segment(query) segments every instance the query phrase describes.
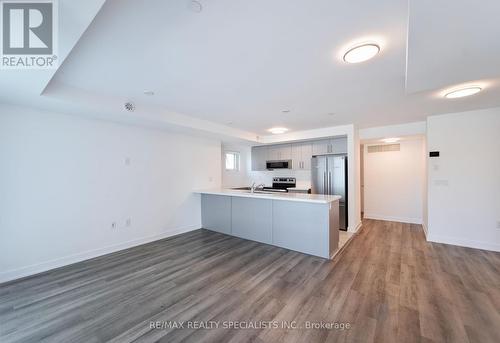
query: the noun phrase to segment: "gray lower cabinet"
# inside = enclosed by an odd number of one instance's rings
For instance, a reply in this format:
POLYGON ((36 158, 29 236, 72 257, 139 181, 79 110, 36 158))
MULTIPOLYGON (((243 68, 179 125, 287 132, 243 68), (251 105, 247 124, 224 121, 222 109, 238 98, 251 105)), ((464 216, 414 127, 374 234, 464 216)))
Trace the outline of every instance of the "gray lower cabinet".
POLYGON ((316 204, 286 201, 275 201, 273 205, 273 243, 282 247, 326 258, 330 258, 330 244, 329 231, 325 228, 329 227, 329 204, 316 204))
POLYGON ((232 235, 242 238, 270 244, 272 243, 272 213, 273 201, 269 200, 237 197, 232 197, 232 221, 231 225, 232 229, 232 235))
POLYGON ((202 194, 201 202, 202 210, 202 227, 211 230, 251 240, 269 244, 329 259, 338 248, 339 228, 339 205, 338 201, 329 204, 263 199, 247 197, 241 197, 207 194, 202 194))
POLYGON ((201 194, 201 204, 202 224, 203 228, 227 234, 231 234, 231 197, 218 195, 201 194))

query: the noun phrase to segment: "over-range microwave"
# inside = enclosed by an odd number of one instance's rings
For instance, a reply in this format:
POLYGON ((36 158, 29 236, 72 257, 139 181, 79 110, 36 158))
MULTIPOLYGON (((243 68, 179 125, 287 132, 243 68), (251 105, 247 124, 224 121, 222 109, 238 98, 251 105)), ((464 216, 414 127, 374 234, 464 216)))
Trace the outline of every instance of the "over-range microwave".
POLYGON ((275 161, 266 161, 266 169, 270 170, 277 169, 291 169, 292 167, 292 161, 290 160, 277 160, 275 161))

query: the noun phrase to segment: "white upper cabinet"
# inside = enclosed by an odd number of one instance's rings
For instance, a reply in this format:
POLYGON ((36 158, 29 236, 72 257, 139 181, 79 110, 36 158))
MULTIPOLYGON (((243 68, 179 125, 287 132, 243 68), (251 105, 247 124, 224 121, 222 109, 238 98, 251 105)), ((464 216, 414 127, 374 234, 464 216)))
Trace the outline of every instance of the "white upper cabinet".
POLYGON ((339 138, 335 138, 331 139, 331 153, 337 154, 346 153, 347 153, 347 137, 343 137, 339 138))
POLYGON ((302 148, 301 144, 293 144, 292 147, 292 169, 295 170, 299 170, 301 169, 302 155, 302 148))
POLYGON ((266 170, 267 150, 267 146, 255 146, 257 147, 252 147, 251 152, 251 160, 252 170, 255 171, 261 171, 266 170))
POLYGON ((292 158, 291 144, 287 144, 285 145, 280 145, 270 146, 268 147, 267 160, 288 160, 292 158))
POLYGON ((323 140, 313 141, 313 155, 336 154, 347 153, 347 137, 338 137, 340 138, 335 138, 323 140))
POLYGON ((278 146, 269 146, 267 152, 267 160, 273 161, 274 160, 279 160, 280 147, 278 146))
POLYGON ((311 159, 313 154, 312 153, 312 144, 310 143, 305 143, 303 144, 302 145, 302 169, 306 170, 310 170, 311 168, 311 159))
POLYGON ((313 141, 312 146, 312 154, 315 155, 321 155, 330 153, 330 140, 328 139, 324 140, 313 141))
POLYGON ((347 137, 339 137, 337 138, 326 139, 290 144, 284 144, 252 147, 252 170, 257 171, 261 171, 266 170, 266 161, 292 160, 292 166, 293 170, 311 170, 311 159, 313 155, 336 154, 347 154, 347 137))
POLYGON ((289 160, 292 158, 291 145, 289 144, 285 145, 282 145, 280 151, 280 160, 289 160))
POLYGON ((310 170, 311 164, 312 151, 312 147, 311 143, 298 143, 292 145, 292 164, 294 170, 310 170))

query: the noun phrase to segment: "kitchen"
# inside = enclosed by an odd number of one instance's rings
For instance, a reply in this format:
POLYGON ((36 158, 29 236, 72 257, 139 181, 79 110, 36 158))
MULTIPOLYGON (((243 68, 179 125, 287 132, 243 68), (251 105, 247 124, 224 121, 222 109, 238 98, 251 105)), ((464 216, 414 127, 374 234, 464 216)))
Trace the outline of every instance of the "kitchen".
MULTIPOLYGON (((253 146, 223 146, 222 153, 223 172, 222 189, 202 191, 202 223, 205 228, 240 237, 285 247, 295 250, 327 258, 333 258, 352 237, 354 233, 348 229, 348 171, 347 136, 341 135, 318 139, 295 141, 284 143, 253 146), (291 214, 301 213, 296 220, 302 220, 308 216, 309 209, 297 208, 297 202, 312 203, 323 202, 334 208, 331 220, 332 224, 322 228, 324 234, 313 238, 305 236, 324 224, 318 223, 295 229, 297 235, 292 243, 281 245, 278 238, 275 243, 270 239, 280 235, 278 226, 283 222, 289 222, 286 230, 292 231, 293 222, 288 220, 291 214), (263 213, 272 212, 275 207, 285 204, 284 212, 289 214, 276 218, 269 214, 269 238, 254 234, 265 226, 260 222, 250 229, 249 233, 239 232, 243 223, 236 223, 235 213, 229 214, 234 206, 233 202, 241 202, 242 197, 266 200, 278 200, 268 209, 259 205, 256 217, 263 217, 263 213), (307 242, 309 240, 330 241, 330 247, 322 250, 311 249, 310 246, 319 242, 307 242), (212 213, 227 214, 214 220, 212 213), (214 206, 214 202, 222 202, 221 207, 214 206), (298 242, 306 242, 306 247, 302 247, 298 242), (221 198, 225 196, 233 200, 221 198), (324 252, 329 249, 329 253, 324 252)), ((312 217, 305 221, 310 224, 316 219, 312 217)), ((242 222, 252 221, 252 215, 242 222)), ((247 210, 252 207, 249 202, 247 210)))

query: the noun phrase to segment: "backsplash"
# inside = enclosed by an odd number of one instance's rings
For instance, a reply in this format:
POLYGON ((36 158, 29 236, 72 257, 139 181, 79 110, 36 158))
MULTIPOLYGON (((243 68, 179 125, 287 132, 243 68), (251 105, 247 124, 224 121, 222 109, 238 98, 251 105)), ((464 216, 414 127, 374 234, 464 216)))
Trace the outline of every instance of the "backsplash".
POLYGON ((311 174, 310 170, 300 170, 296 171, 292 170, 275 170, 273 171, 249 171, 248 176, 250 184, 253 182, 259 183, 263 183, 267 186, 271 186, 273 177, 296 177, 297 187, 310 188, 311 184, 311 174))

